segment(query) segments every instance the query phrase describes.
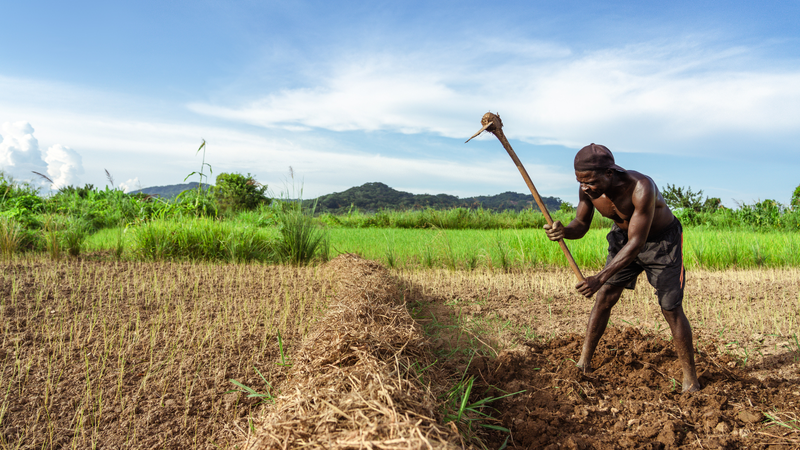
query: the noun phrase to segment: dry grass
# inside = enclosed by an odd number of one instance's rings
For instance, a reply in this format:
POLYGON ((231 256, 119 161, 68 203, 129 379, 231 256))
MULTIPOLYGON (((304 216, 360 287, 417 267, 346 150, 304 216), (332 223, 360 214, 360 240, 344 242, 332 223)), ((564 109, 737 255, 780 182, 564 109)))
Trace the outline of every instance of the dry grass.
MULTIPOLYGON (((244 265, 108 262, 77 260, 14 259, 0 262, 0 320, 0 448, 230 448, 236 445, 258 448, 320 447, 335 448, 444 448, 462 444, 450 428, 442 427, 439 394, 448 389, 441 362, 428 369, 435 353, 451 362, 454 351, 478 349, 491 356, 530 340, 541 341, 575 332, 582 334, 592 302, 576 294, 572 272, 558 269, 519 272, 430 270, 389 272, 379 264, 346 255, 317 268, 244 265), (233 389, 230 378, 276 398, 275 403, 261 407, 233 389), (278 332, 283 337, 291 366, 285 364, 277 343, 278 332), (266 387, 254 368, 264 374, 272 388, 266 387)), ((690 273, 684 306, 699 339, 715 339, 746 364, 800 356, 796 338, 800 315, 800 269, 690 273)), ((636 291, 626 293, 611 317, 616 325, 626 324, 669 337, 652 289, 642 277, 636 291)), ((775 419, 793 426, 796 411, 788 409, 775 419)), ((799 364, 781 364, 783 372, 799 364)))
POLYGON ((330 278, 316 269, 257 266, 154 263, 102 263, 70 260, 59 262, 19 259, 3 263, 0 279, 0 427, 0 448, 200 448, 227 447, 242 438, 248 415, 256 402, 230 391, 232 378, 253 387, 264 386, 253 367, 257 367, 274 384, 284 376, 276 336, 280 332, 291 352, 324 310, 331 291, 330 278))
POLYGON ((401 296, 386 270, 378 264, 350 255, 342 255, 325 267, 338 279, 336 297, 327 314, 315 327, 295 356, 295 364, 283 386, 285 392, 274 406, 267 406, 258 431, 251 436, 246 447, 252 450, 282 448, 373 449, 457 448, 457 434, 441 426, 436 396, 422 379, 436 380, 435 371, 425 371, 431 364, 429 347, 421 329, 398 300, 401 296))
MULTIPOLYGON (((439 325, 429 327, 430 331, 445 334, 448 326, 462 334, 459 345, 468 345, 471 338, 490 355, 530 339, 549 338, 567 333, 583 333, 593 302, 582 297, 573 289, 576 282, 572 273, 565 269, 529 270, 506 273, 485 270, 457 271, 439 270, 394 271, 417 296, 417 317, 422 323, 439 325)), ((787 348, 795 350, 800 322, 800 269, 766 269, 731 271, 689 271, 684 300, 684 308, 696 334, 701 339, 713 337, 734 344, 730 347, 744 357, 750 351, 754 360, 787 348), (760 346, 762 355, 754 350, 760 346)), ((669 337, 669 330, 661 314, 654 290, 641 275, 635 291, 626 291, 610 317, 612 325, 631 325, 669 337)))

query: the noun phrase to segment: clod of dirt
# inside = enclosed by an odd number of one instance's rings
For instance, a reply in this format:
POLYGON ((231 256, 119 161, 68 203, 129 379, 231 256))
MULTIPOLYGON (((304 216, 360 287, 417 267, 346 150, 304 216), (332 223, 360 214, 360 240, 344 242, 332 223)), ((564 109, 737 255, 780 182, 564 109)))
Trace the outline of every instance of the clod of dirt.
MULTIPOLYGON (((503 426, 511 430, 510 448, 585 448, 682 448, 687 445, 708 448, 765 448, 775 441, 759 408, 776 408, 789 414, 797 414, 798 406, 794 397, 788 395, 797 384, 792 380, 772 379, 764 383, 736 367, 728 368, 729 355, 719 355, 712 344, 698 352, 697 363, 703 388, 700 392, 682 394, 679 380, 682 373, 671 343, 656 336, 643 334, 635 328, 608 328, 594 358, 600 363, 592 374, 586 375, 575 367, 574 359, 578 356, 582 336, 575 334, 504 352, 495 359, 482 358, 475 374, 484 384, 483 388, 495 387, 498 391, 513 392, 526 388, 526 393, 505 398, 497 406, 503 426)), ((781 441, 790 445, 797 436, 790 434, 781 441)))

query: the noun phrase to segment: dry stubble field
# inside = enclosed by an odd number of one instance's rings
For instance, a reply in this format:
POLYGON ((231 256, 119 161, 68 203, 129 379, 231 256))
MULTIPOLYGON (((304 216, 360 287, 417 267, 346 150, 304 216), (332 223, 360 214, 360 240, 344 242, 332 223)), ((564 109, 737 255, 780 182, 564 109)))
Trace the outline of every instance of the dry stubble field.
MULTIPOLYGON (((680 373, 666 327, 647 282, 623 297, 595 357, 596 372, 587 377, 574 369, 590 304, 573 292, 571 273, 557 270, 510 273, 436 270, 390 272, 377 264, 347 255, 316 268, 246 265, 222 265, 26 259, 0 262, 0 317, 3 321, 0 342, 0 448, 277 448, 283 445, 337 448, 434 448, 467 446, 452 425, 442 426, 441 397, 464 370, 476 379, 471 401, 500 392, 526 391, 496 402, 495 424, 511 429, 510 448, 796 448, 800 443, 800 350, 797 339, 800 317, 800 270, 690 272, 685 303, 695 333, 702 392, 682 395, 675 389, 680 373), (274 403, 232 392, 231 378, 275 397, 274 403), (472 349, 478 353, 467 368, 472 349), (270 382, 268 388, 254 367, 270 382)), ((476 434, 489 448, 498 448, 509 435, 486 430, 476 434)))

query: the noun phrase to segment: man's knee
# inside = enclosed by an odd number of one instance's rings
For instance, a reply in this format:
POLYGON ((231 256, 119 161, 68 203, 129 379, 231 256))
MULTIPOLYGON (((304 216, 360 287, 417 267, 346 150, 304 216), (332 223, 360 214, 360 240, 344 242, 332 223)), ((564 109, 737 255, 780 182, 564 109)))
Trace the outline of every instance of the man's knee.
POLYGON ((679 305, 671 309, 666 309, 662 307, 661 310, 664 317, 668 319, 673 318, 677 319, 686 317, 682 307, 683 306, 679 304, 679 305))

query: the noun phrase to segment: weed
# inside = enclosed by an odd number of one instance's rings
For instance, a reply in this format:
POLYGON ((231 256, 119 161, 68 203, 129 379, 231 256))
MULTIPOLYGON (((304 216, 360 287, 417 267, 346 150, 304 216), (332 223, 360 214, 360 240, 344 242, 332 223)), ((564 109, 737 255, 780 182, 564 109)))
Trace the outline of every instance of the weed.
POLYGON ((87 234, 87 227, 86 223, 78 219, 71 219, 63 233, 63 243, 69 255, 75 257, 79 255, 87 234))
POLYGON ((470 401, 475 380, 474 376, 467 376, 467 371, 475 354, 474 351, 459 381, 444 394, 444 417, 443 421, 445 424, 453 422, 465 438, 478 443, 482 448, 487 448, 478 435, 478 427, 509 433, 507 428, 487 422, 496 421, 490 413, 492 409, 489 404, 501 399, 524 392, 524 390, 495 397, 489 396, 476 401, 470 401))
POLYGON ((788 414, 784 414, 774 411, 772 412, 764 412, 764 415, 769 419, 765 421, 768 427, 773 426, 779 426, 796 432, 800 432, 800 421, 796 418, 790 418, 788 414), (785 415, 785 418, 780 417, 785 415))
POLYGON ((432 249, 430 245, 423 245, 422 250, 422 263, 425 268, 432 268, 434 263, 435 258, 432 249))
POLYGON ((299 207, 293 207, 281 212, 278 217, 280 233, 281 238, 277 246, 278 256, 284 261, 294 265, 308 265, 315 257, 322 256, 323 251, 327 245, 327 233, 316 225, 313 216, 313 209, 307 213, 299 207))
POLYGON ((385 254, 387 265, 391 268, 395 268, 397 263, 397 258, 395 249, 394 240, 389 240, 387 235, 386 242, 386 247, 385 254))
POLYGON ((22 225, 15 220, 7 217, 0 217, 0 254, 7 259, 9 257, 18 251, 22 243, 24 234, 22 225))
POLYGON ((254 366, 253 368, 263 381, 267 391, 263 393, 259 392, 252 388, 247 386, 236 380, 230 379, 229 381, 239 388, 228 391, 225 393, 234 393, 238 392, 243 394, 247 394, 247 398, 256 398, 260 399, 258 403, 259 404, 267 402, 274 403, 275 398, 270 392, 272 388, 270 384, 259 370, 254 366))
POLYGON ((184 182, 190 177, 195 174, 199 175, 200 182, 198 186, 197 194, 195 197, 194 207, 195 213, 199 215, 202 211, 203 215, 207 215, 208 203, 206 201, 208 197, 208 193, 204 186, 207 182, 208 178, 213 172, 211 165, 205 162, 206 146, 206 141, 203 139, 201 144, 196 153, 203 151, 201 166, 201 170, 198 172, 194 171, 185 177, 184 182), (209 172, 208 176, 203 172, 207 165, 209 172))
POLYGON ((288 360, 285 353, 283 341, 279 330, 277 333, 277 337, 281 362, 278 366, 287 367, 291 367, 292 365, 288 360))
POLYGON ((496 247, 497 253, 496 265, 501 268, 505 271, 509 270, 511 262, 509 251, 505 242, 498 236, 495 240, 496 247))

